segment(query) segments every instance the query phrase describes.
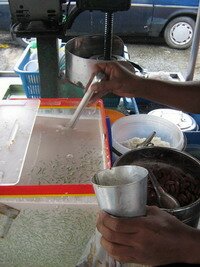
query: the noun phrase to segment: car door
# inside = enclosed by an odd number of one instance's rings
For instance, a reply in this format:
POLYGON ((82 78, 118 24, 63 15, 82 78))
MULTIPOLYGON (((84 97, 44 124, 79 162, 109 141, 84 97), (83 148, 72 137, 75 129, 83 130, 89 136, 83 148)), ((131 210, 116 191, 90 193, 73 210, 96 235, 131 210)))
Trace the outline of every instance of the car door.
POLYGON ((144 35, 148 34, 151 24, 153 13, 153 0, 132 0, 131 3, 131 8, 126 12, 117 12, 115 15, 115 20, 114 27, 116 34, 125 35, 144 35))
MULTIPOLYGON (((131 8, 127 11, 114 12, 114 34, 121 35, 125 36, 137 34, 138 35, 148 34, 151 23, 153 12, 153 0, 131 0, 131 8)), ((68 35, 92 34, 104 34, 105 17, 105 13, 98 11, 88 12, 90 11, 85 11, 79 15, 75 20, 70 30, 67 31, 68 35)))
POLYGON ((103 12, 97 11, 88 12, 90 11, 84 11, 76 17, 70 29, 67 30, 67 35, 74 35, 93 34, 103 34, 104 30, 104 21, 105 15, 103 12))

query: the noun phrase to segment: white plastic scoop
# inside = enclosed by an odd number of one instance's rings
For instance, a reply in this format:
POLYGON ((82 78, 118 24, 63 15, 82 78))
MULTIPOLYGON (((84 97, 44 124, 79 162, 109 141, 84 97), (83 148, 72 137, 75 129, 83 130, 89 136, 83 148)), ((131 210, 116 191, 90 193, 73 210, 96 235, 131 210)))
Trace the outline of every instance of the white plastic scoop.
POLYGON ((82 99, 73 115, 69 123, 68 127, 73 129, 75 126, 85 107, 86 107, 90 100, 94 92, 93 91, 91 88, 91 86, 95 83, 100 82, 105 78, 105 74, 102 72, 100 72, 96 74, 93 79, 89 86, 89 87, 82 99))

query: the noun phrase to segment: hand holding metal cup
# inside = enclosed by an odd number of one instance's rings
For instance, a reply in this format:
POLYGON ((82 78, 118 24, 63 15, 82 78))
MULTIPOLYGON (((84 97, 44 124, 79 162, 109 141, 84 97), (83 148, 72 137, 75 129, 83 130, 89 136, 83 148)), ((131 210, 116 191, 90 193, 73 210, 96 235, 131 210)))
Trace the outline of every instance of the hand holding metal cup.
MULTIPOLYGON (((147 190, 147 182, 148 172, 145 168, 131 165, 132 166, 124 166, 114 167, 111 169, 107 169, 99 172, 92 178, 92 182, 96 195, 99 206, 101 209, 114 216, 121 217, 134 217, 141 216, 146 214, 147 190)), ((121 267, 125 265, 113 259, 107 254, 108 259, 107 264, 109 266, 121 267)))
POLYGON ((138 166, 132 166, 124 166, 114 167, 110 169, 106 169, 97 173, 92 179, 92 183, 95 191, 98 203, 100 208, 106 212, 114 216, 121 217, 134 217, 141 216, 146 214, 147 190, 147 182, 148 172, 145 168, 138 166))

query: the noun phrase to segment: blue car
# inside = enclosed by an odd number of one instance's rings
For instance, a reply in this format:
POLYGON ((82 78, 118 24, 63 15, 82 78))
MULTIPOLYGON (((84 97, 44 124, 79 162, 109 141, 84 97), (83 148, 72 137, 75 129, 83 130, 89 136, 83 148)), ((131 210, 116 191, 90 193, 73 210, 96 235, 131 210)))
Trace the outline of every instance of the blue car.
MULTIPOLYGON (((116 13, 114 15, 114 32, 116 35, 134 37, 134 36, 149 37, 163 37, 168 45, 173 48, 184 49, 190 47, 194 31, 195 23, 198 10, 199 0, 132 0, 130 10, 116 13)), ((93 12, 85 11, 76 19, 69 33, 70 34, 75 35, 81 31, 81 34, 86 33, 94 34, 95 33, 103 33, 104 29, 104 14, 101 12, 93 12)))
MULTIPOLYGON (((114 33, 122 37, 126 36, 131 37, 163 37, 166 43, 172 48, 183 49, 190 47, 194 31, 195 23, 198 10, 199 0, 131 0, 131 8, 127 11, 122 11, 114 13, 114 33)), ((68 36, 76 36, 86 34, 104 34, 104 13, 98 11, 88 12, 90 11, 85 11, 79 15, 74 22, 70 30, 66 31, 68 36)), ((9 30, 11 23, 10 18, 8 1, 0 0, 0 30, 9 30)), ((76 3, 76 1, 71 1, 70 10, 76 3)))

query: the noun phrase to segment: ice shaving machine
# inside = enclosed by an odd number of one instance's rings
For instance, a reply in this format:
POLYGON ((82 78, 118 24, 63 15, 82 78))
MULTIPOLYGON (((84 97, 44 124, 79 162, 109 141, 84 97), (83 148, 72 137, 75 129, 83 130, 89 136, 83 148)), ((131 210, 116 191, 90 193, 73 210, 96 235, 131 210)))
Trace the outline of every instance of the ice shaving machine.
POLYGON ((129 9, 131 4, 131 0, 77 0, 75 5, 71 10, 70 8, 71 0, 53 0, 49 1, 33 0, 9 0, 12 20, 12 31, 19 37, 36 37, 37 41, 38 57, 40 73, 40 78, 41 98, 47 98, 58 97, 58 77, 59 73, 58 60, 58 38, 62 39, 67 36, 68 31, 76 18, 80 13, 86 10, 92 11, 97 10, 105 13, 105 27, 103 56, 105 60, 110 60, 112 54, 113 32, 113 13, 119 11, 125 11, 129 9))

